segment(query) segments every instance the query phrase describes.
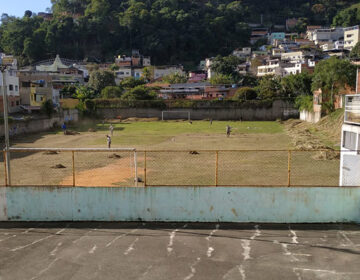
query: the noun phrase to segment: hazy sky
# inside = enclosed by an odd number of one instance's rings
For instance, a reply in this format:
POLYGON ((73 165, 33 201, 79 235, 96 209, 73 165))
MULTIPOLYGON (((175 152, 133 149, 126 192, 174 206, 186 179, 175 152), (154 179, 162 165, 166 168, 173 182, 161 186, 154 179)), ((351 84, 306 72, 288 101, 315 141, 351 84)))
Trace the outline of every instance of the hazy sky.
POLYGON ((6 13, 10 15, 11 16, 16 16, 21 17, 23 16, 25 11, 27 10, 31 10, 31 11, 36 13, 41 12, 45 12, 46 8, 51 7, 51 0, 0 0, 0 15, 4 13, 6 13))

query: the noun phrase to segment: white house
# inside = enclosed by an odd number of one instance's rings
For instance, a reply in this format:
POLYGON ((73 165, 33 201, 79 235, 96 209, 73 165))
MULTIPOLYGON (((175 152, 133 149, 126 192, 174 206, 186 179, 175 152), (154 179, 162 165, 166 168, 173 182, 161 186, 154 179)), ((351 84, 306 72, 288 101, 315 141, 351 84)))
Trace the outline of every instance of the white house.
MULTIPOLYGON (((8 56, 4 54, 0 54, 0 60, 1 64, 7 65, 7 69, 4 73, 5 77, 6 90, 8 102, 8 109, 9 113, 12 113, 20 111, 20 98, 19 79, 17 76, 17 71, 18 69, 17 64, 17 60, 12 56, 8 56)), ((2 94, 3 80, 3 75, 0 71, 0 88, 2 94)), ((0 111, 3 111, 3 97, 0 93, 0 111)))
POLYGON ((182 66, 175 65, 173 66, 155 66, 154 69, 154 78, 156 79, 161 77, 166 76, 170 74, 176 74, 174 73, 182 74, 183 76, 184 72, 182 66))
POLYGON ((345 97, 345 112, 344 123, 342 127, 341 147, 340 166, 340 178, 339 182, 340 186, 360 186, 360 151, 359 153, 360 147, 360 95, 359 94, 355 95, 349 95, 345 97))
POLYGON ((357 26, 349 27, 344 29, 344 49, 350 50, 359 42, 360 34, 360 30, 358 24, 357 26))
POLYGON ((311 32, 310 35, 309 40, 313 41, 316 45, 321 45, 319 44, 330 42, 334 42, 344 38, 344 28, 340 27, 335 27, 337 28, 325 28, 317 29, 311 32))

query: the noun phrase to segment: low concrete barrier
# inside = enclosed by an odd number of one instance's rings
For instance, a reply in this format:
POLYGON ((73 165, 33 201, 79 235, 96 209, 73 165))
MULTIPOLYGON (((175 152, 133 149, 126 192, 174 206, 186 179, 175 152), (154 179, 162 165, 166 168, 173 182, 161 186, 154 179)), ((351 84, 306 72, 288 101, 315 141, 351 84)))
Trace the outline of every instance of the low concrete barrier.
POLYGON ((318 223, 341 222, 360 222, 360 187, 296 187, 292 188, 280 187, 158 187, 141 188, 127 187, 120 188, 110 187, 77 188, 59 187, 14 187, 10 188, 0 187, 0 220, 17 221, 165 221, 188 222, 258 222, 281 223, 318 223))

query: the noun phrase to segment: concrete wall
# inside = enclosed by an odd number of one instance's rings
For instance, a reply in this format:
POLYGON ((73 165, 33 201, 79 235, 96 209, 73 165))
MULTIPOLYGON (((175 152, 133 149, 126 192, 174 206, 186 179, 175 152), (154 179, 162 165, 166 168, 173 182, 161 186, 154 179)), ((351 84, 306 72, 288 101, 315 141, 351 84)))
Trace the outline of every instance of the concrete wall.
POLYGON ((307 122, 316 123, 320 121, 321 117, 321 112, 311 112, 304 110, 303 109, 300 113, 300 120, 307 121, 307 122))
POLYGON ((122 188, 106 187, 83 188, 57 187, 15 187, 9 188, 1 187, 0 192, 0 220, 23 221, 151 221, 172 221, 213 222, 217 221, 228 222, 260 222, 283 223, 317 223, 340 222, 360 222, 360 187, 298 187, 294 188, 278 187, 158 187, 141 188, 127 187, 122 188))
MULTIPOLYGON (((244 109, 236 108, 201 108, 197 109, 185 108, 176 108, 171 110, 176 111, 189 111, 191 114, 191 120, 197 120, 209 119, 218 120, 241 120, 256 121, 254 120, 272 121, 278 119, 298 118, 299 115, 298 110, 293 108, 292 104, 281 101, 274 101, 272 108, 260 108, 256 109, 248 108, 244 109)), ((98 109, 99 114, 106 118, 114 118, 121 116, 123 119, 132 117, 145 118, 157 118, 161 119, 163 110, 154 108, 107 108, 105 109, 98 109)), ((184 118, 183 114, 178 116, 184 118)))
MULTIPOLYGON (((78 121, 78 111, 74 109, 70 109, 68 110, 64 110, 60 116, 55 116, 51 118, 37 119, 31 120, 27 122, 23 121, 19 121, 11 123, 9 123, 9 130, 10 136, 32 133, 38 132, 45 131, 53 127, 55 123, 59 124, 59 125, 65 121, 78 121)), ((0 137, 4 135, 4 125, 0 125, 0 137)))

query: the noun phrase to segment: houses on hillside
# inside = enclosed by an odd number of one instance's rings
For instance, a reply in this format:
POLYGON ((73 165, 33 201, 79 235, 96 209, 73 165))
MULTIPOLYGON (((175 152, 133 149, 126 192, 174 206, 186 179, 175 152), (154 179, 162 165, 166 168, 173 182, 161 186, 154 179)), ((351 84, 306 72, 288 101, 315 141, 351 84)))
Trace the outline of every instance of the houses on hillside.
MULTIPOLYGON (((18 68, 17 61, 13 56, 2 54, 0 52, 0 64, 7 65, 7 69, 4 73, 0 72, 0 88, 2 93, 3 87, 3 79, 5 80, 6 88, 4 89, 7 95, 8 103, 8 107, 9 113, 14 113, 20 111, 20 92, 19 79, 17 75, 18 68)), ((0 98, 0 111, 3 112, 3 97, 1 93, 0 98)))

